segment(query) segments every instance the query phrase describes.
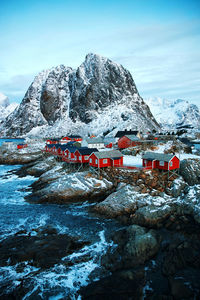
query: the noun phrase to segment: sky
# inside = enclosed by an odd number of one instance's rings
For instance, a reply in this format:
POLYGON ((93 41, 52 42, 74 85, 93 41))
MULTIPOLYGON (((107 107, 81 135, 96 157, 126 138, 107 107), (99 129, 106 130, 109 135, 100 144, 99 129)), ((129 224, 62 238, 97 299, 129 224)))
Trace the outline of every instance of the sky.
POLYGON ((36 75, 41 71, 62 64, 76 68, 83 62, 87 53, 95 53, 106 57, 122 65, 131 72, 139 92, 143 98, 158 97, 174 100, 178 98, 188 100, 195 104, 200 104, 200 0, 103 0, 99 1, 93 0, 78 0, 74 1, 68 0, 1 0, 0 9, 0 91, 9 97, 10 102, 21 102, 26 91, 36 75))

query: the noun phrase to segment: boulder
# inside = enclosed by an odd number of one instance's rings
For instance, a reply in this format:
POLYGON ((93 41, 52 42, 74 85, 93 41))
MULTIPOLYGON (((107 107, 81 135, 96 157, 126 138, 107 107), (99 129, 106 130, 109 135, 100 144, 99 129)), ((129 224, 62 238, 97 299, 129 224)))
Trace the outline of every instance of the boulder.
POLYGON ((66 174, 66 171, 62 169, 62 166, 56 166, 55 168, 43 174, 39 180, 34 186, 34 191, 31 195, 27 196, 27 199, 32 202, 41 203, 49 202, 52 203, 62 203, 78 201, 91 200, 98 200, 104 198, 111 193, 113 186, 111 182, 105 179, 100 180, 95 177, 87 177, 88 172, 78 172, 66 174))
POLYGON ((200 159, 186 159, 182 161, 181 160, 180 169, 180 174, 189 185, 191 185, 200 184, 200 159))
POLYGON ((94 208, 95 211, 102 214, 106 215, 110 217, 116 217, 125 214, 129 213, 129 214, 134 212, 137 208, 137 199, 138 198, 134 197, 135 193, 134 187, 129 185, 127 185, 122 187, 115 192, 111 194, 102 202, 97 204, 94 208))
POLYGON ((115 248, 110 250, 102 259, 102 263, 106 268, 112 270, 110 271, 115 271, 121 269, 129 269, 129 268, 144 264, 144 262, 153 257, 159 251, 160 237, 156 233, 156 231, 147 229, 136 225, 132 225, 127 227, 116 232, 113 236, 114 243, 118 245, 115 248))

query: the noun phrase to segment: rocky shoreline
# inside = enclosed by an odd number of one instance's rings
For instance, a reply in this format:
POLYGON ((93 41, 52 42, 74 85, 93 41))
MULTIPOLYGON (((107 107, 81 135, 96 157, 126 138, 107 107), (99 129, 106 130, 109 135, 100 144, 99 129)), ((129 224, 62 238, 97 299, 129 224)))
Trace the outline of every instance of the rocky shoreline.
MULTIPOLYGON (((30 175, 38 177, 32 185, 32 193, 27 197, 27 201, 38 203, 68 203, 89 200, 98 202, 90 208, 92 214, 101 215, 106 218, 114 218, 125 225, 123 229, 111 234, 110 239, 114 243, 102 258, 101 265, 111 274, 79 290, 83 299, 196 299, 200 298, 200 285, 199 281, 200 275, 200 204, 200 159, 185 160, 181 163, 180 174, 159 188, 157 172, 151 173, 128 172, 107 170, 99 173, 92 173, 89 169, 79 170, 73 170, 64 163, 58 161, 54 158, 40 152, 13 156, 9 163, 24 164, 17 172, 18 176, 30 175)), ((7 157, 4 162, 8 163, 7 157)))

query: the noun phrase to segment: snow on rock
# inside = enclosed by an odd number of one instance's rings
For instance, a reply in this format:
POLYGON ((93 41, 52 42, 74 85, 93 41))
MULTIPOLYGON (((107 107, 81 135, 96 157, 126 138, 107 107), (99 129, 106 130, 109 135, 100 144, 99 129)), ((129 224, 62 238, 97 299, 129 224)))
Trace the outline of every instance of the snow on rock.
MULTIPOLYGON (((172 197, 165 194, 161 196, 152 196, 149 194, 141 194, 137 191, 137 187, 128 185, 127 186, 123 186, 114 193, 110 195, 103 201, 95 205, 94 211, 112 218, 126 215, 128 224, 137 224, 141 226, 159 227, 164 226, 170 226, 184 216, 191 216, 196 222, 200 223, 200 185, 190 186, 186 185, 183 180, 179 179, 175 184, 176 188, 182 186, 184 193, 177 193, 181 196, 176 197, 172 197)), ((181 223, 182 219, 180 219, 181 223)))
POLYGON ((183 159, 185 160, 181 161, 180 168, 180 174, 189 185, 193 185, 198 184, 200 183, 200 159, 197 159, 192 158, 188 159, 183 159))
POLYGON ((42 175, 40 179, 43 183, 46 182, 47 184, 44 188, 36 190, 32 195, 31 198, 35 199, 37 197, 36 201, 42 203, 42 202, 63 203, 67 202, 88 200, 90 199, 97 200, 100 198, 105 197, 110 193, 113 187, 112 183, 105 179, 101 180, 95 177, 91 176, 91 174, 87 172, 82 172, 72 173, 66 174, 66 170, 60 168, 60 170, 56 167, 47 172, 42 175))
POLYGON ((8 115, 12 113, 18 106, 18 104, 16 103, 11 103, 10 105, 9 99, 8 97, 1 93, 0 94, 0 123, 4 121, 8 115))
POLYGON ((9 105, 9 101, 8 97, 1 93, 0 94, 0 106, 1 106, 5 108, 9 105))
POLYGON ((160 98, 148 98, 150 99, 145 99, 146 104, 149 106, 151 111, 157 122, 165 128, 176 128, 177 126, 190 125, 196 128, 200 128, 200 113, 198 108, 196 105, 192 104, 188 101, 180 99, 179 99, 172 101, 160 98))
POLYGON ((22 136, 28 134, 32 136, 36 135, 41 136, 58 136, 77 133, 82 134, 93 133, 97 135, 103 132, 110 132, 114 130, 121 130, 128 127, 149 130, 156 129, 159 127, 148 107, 138 93, 136 86, 130 73, 120 65, 115 63, 108 59, 98 55, 89 53, 86 57, 85 60, 77 70, 72 69, 63 65, 42 72, 36 77, 26 93, 19 107, 9 116, 1 127, 2 133, 6 136, 22 136))

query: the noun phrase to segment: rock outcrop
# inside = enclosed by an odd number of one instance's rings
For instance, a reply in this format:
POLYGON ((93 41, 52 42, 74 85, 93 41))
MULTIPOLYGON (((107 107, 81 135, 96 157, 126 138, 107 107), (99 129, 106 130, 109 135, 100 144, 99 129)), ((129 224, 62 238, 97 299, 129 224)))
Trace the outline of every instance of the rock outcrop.
POLYGON ((198 159, 189 159, 181 161, 180 169, 180 173, 186 182, 190 185, 200 184, 200 160, 198 159))
POLYGON ((62 65, 42 72, 36 77, 26 93, 18 109, 8 116, 1 127, 1 131, 4 136, 21 136, 29 133, 33 135, 39 134, 44 136, 49 134, 61 136, 67 132, 76 133, 81 131, 84 135, 90 132, 97 134, 108 131, 112 131, 114 128, 123 129, 129 126, 136 128, 143 126, 145 130, 149 129, 158 128, 158 126, 148 107, 141 98, 131 75, 126 69, 108 59, 95 54, 88 54, 83 64, 76 70, 62 65))
POLYGON ((60 165, 56 164, 55 167, 44 173, 40 176, 38 180, 32 185, 33 189, 33 193, 31 195, 27 196, 27 200, 36 203, 57 203, 61 204, 80 201, 88 200, 92 200, 96 201, 104 198, 112 192, 113 186, 112 182, 105 179, 99 179, 91 174, 87 171, 71 173, 64 165, 60 165))

